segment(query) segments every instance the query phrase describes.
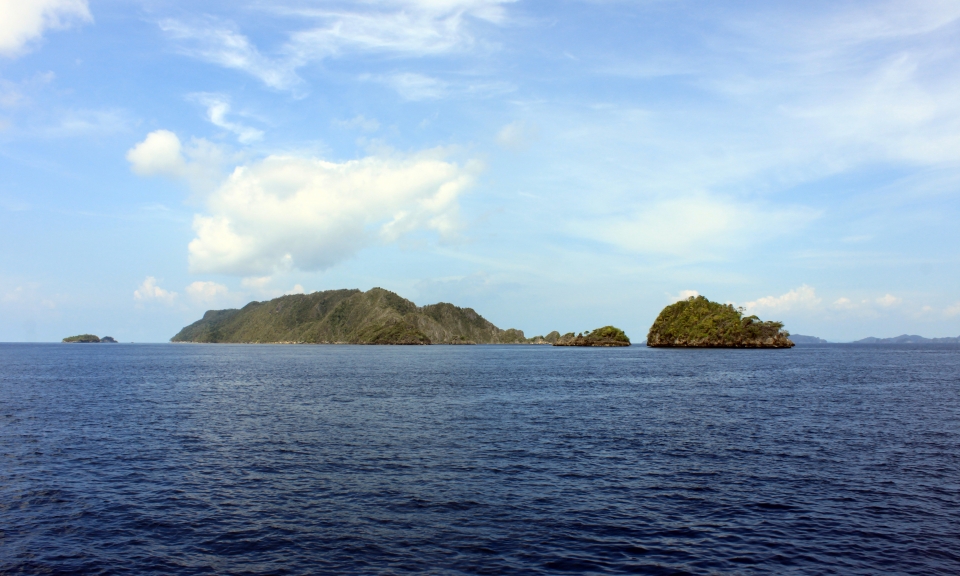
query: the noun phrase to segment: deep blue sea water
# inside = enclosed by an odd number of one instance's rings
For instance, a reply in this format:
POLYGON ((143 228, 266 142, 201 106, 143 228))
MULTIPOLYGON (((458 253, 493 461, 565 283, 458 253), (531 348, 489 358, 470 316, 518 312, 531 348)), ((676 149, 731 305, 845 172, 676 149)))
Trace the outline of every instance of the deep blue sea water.
POLYGON ((706 574, 960 574, 960 346, 808 346, 785 350, 713 350, 587 349, 530 346, 396 347, 333 346, 1 344, 0 349, 0 574, 31 574, 591 573, 706 574))

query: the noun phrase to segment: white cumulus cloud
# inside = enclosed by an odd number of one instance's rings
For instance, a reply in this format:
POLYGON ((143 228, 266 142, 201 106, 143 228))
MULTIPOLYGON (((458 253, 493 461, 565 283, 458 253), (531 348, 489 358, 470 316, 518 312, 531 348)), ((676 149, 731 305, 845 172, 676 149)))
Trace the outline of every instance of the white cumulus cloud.
POLYGON ((0 0, 0 56, 15 56, 21 53, 29 42, 41 37, 45 30, 66 28, 75 23, 92 22, 92 17, 86 0, 0 0))
POLYGON ((193 300, 203 303, 215 301, 220 297, 227 294, 229 291, 225 285, 210 281, 195 281, 186 287, 185 291, 193 300))
POLYGON ((351 256, 364 247, 377 242, 392 242, 409 233, 426 230, 436 232, 442 237, 452 237, 458 226, 458 196, 473 183, 477 167, 473 162, 463 166, 445 160, 439 151, 435 150, 409 156, 374 156, 342 163, 292 156, 271 156, 251 164, 238 167, 208 200, 209 215, 196 215, 194 221, 195 238, 189 245, 190 269, 196 272, 257 276, 294 268, 305 270, 325 269, 351 256))
POLYGON ((292 288, 288 289, 279 288, 273 285, 275 278, 272 276, 263 276, 259 277, 247 277, 242 279, 241 285, 258 297, 268 299, 276 298, 283 295, 304 294, 307 292, 302 284, 296 283, 292 288))
POLYGON ((694 298, 700 295, 698 291, 694 290, 682 290, 676 295, 667 294, 671 302, 677 302, 689 299, 690 298, 694 298))
POLYGON ((833 302, 832 306, 837 309, 851 309, 856 307, 856 304, 850 299, 846 297, 841 297, 833 302))
POLYGON ((179 294, 164 289, 159 286, 155 277, 148 276, 138 288, 134 292, 134 299, 141 302, 157 301, 167 304, 172 304, 179 294))
POLYGON ((876 299, 875 301, 879 306, 887 308, 894 306, 902 302, 902 298, 896 297, 888 293, 885 295, 876 299))
POLYGON ((185 170, 186 162, 182 154, 182 145, 176 134, 167 130, 158 130, 148 134, 144 141, 139 143, 127 153, 126 158, 131 164, 132 171, 140 175, 161 175, 180 176, 185 170))
POLYGON ((744 303, 743 306, 748 313, 753 313, 759 310, 768 310, 781 312, 790 310, 796 308, 813 308, 820 304, 821 300, 816 294, 814 288, 805 285, 799 287, 779 296, 769 296, 758 299, 754 301, 744 303))
POLYGON ((186 181, 197 190, 211 190, 221 175, 220 168, 225 161, 222 151, 215 145, 203 139, 193 139, 188 147, 184 147, 177 135, 169 130, 157 130, 148 134, 146 138, 128 151, 126 157, 134 173, 143 176, 165 176, 186 181))
POLYGON ((950 306, 944 311, 946 316, 951 317, 960 315, 960 302, 958 302, 950 306))

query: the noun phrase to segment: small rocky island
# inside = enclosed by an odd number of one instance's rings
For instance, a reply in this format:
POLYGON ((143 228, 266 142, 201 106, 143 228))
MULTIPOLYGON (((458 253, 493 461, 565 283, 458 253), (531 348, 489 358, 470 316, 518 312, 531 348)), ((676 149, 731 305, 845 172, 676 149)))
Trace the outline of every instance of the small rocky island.
POLYGON ((67 343, 118 343, 113 337, 105 336, 102 338, 92 334, 83 334, 69 337, 63 339, 62 342, 67 343))
POLYGON ((614 347, 631 346, 630 340, 621 329, 611 326, 606 326, 586 333, 576 334, 568 333, 558 338, 553 343, 554 346, 572 346, 595 347, 614 347))
POLYGON ((609 326, 581 335, 570 333, 562 336, 556 330, 546 335, 527 338, 522 330, 499 328, 470 308, 462 308, 449 303, 441 303, 419 306, 393 292, 378 287, 365 292, 355 289, 334 290, 285 296, 264 302, 251 302, 240 309, 208 310, 201 319, 184 328, 172 338, 171 342, 214 343, 358 344, 425 345, 432 344, 519 344, 577 346, 629 346, 629 338, 619 329, 609 326))
POLYGON ((762 321, 755 315, 745 317, 742 310, 731 305, 712 302, 701 295, 669 305, 662 310, 648 333, 647 346, 652 347, 752 348, 789 348, 794 346, 781 322, 762 321))

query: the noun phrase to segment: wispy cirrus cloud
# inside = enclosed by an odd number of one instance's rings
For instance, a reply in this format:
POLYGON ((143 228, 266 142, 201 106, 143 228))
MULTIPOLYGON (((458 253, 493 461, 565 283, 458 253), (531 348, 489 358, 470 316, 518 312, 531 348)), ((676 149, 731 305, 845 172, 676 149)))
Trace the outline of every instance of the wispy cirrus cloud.
POLYGON ((359 53, 414 57, 437 55, 470 49, 477 44, 469 22, 478 20, 501 25, 506 19, 505 6, 515 0, 386 0, 377 2, 342 2, 329 4, 322 8, 300 5, 282 5, 265 8, 268 13, 285 17, 295 16, 307 26, 287 32, 287 40, 270 54, 265 54, 232 23, 210 17, 191 22, 169 18, 160 21, 159 26, 177 45, 179 50, 185 54, 225 67, 243 71, 259 79, 268 86, 278 89, 294 89, 303 82, 296 71, 310 62, 359 53))
POLYGON ((214 125, 234 133, 241 144, 248 144, 262 139, 264 135, 263 131, 243 124, 239 122, 228 120, 227 116, 231 110, 230 100, 226 95, 211 93, 192 93, 188 98, 199 103, 207 108, 207 118, 214 125))
POLYGON ((380 122, 373 118, 368 118, 363 115, 358 115, 348 120, 334 120, 333 123, 336 126, 347 129, 358 129, 364 132, 376 132, 380 127, 380 122))
POLYGON ((427 75, 414 72, 399 72, 385 75, 361 75, 359 79, 378 82, 396 91, 399 96, 405 100, 412 101, 435 100, 455 96, 487 97, 505 94, 513 91, 517 88, 508 82, 494 81, 485 81, 469 78, 442 79, 427 75))
POLYGON ((539 138, 539 127, 534 123, 522 121, 515 121, 504 126, 499 130, 496 136, 496 140, 499 145, 505 148, 516 151, 525 149, 530 146, 533 142, 539 138))
POLYGON ((890 1, 825 5, 779 4, 745 12, 706 7, 701 23, 690 23, 706 49, 698 51, 677 50, 668 43, 638 51, 629 64, 621 53, 607 57, 612 64, 599 66, 600 73, 643 78, 680 77, 694 98, 708 96, 712 102, 694 124, 696 132, 687 133, 683 123, 672 119, 668 139, 682 141, 693 154, 687 156, 687 173, 710 175, 716 171, 709 157, 698 158, 697 149, 706 142, 723 151, 734 150, 723 170, 740 181, 757 180, 754 190, 772 184, 778 188, 884 163, 913 166, 956 165, 960 154, 960 49, 954 39, 960 23, 960 5, 946 1, 925 3, 890 1))
POLYGON ((159 22, 160 29, 176 42, 179 50, 183 54, 225 67, 245 72, 261 80, 265 85, 277 89, 290 89, 300 84, 301 80, 294 70, 306 62, 294 54, 283 54, 273 57, 263 55, 249 39, 238 31, 234 25, 211 18, 207 18, 200 22, 188 23, 173 19, 164 19, 159 22))
POLYGON ((52 137, 74 137, 81 136, 85 137, 123 132, 130 130, 136 122, 126 110, 71 110, 63 113, 55 125, 47 127, 42 133, 52 137))
POLYGON ((379 52, 415 56, 438 54, 468 48, 476 42, 469 28, 469 19, 474 18, 497 24, 503 23, 506 18, 505 6, 515 0, 387 0, 389 1, 358 3, 339 3, 337 9, 302 8, 298 9, 279 8, 278 11, 313 19, 321 25, 292 34, 290 43, 299 52, 312 59, 320 59, 348 52, 379 52))
POLYGON ((743 248, 764 240, 796 231, 820 216, 816 210, 800 206, 778 207, 709 194, 698 194, 684 197, 648 201, 625 214, 608 215, 592 220, 583 219, 570 225, 571 232, 580 236, 608 243, 630 252, 678 256, 696 259, 714 259, 733 249, 743 248))

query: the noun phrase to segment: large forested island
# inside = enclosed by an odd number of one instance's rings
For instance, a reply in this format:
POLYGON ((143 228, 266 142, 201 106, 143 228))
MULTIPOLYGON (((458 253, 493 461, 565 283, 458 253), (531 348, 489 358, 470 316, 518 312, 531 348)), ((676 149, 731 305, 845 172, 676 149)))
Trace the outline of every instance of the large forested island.
POLYGON ((731 305, 712 302, 701 295, 677 302, 663 309, 648 333, 647 345, 653 347, 757 348, 788 348, 794 346, 781 322, 761 321, 756 315, 744 316, 742 310, 731 305))
MULTIPOLYGON (((557 331, 527 339, 521 329, 500 329, 470 308, 461 308, 449 303, 440 303, 421 307, 393 292, 380 288, 374 288, 366 292, 355 289, 333 290, 304 294, 283 296, 266 302, 252 302, 240 309, 212 310, 205 313, 202 319, 184 328, 172 338, 172 342, 217 343, 416 344, 554 344, 564 338, 557 331)), ((598 332, 597 338, 562 345, 603 346, 605 341, 598 332)))

